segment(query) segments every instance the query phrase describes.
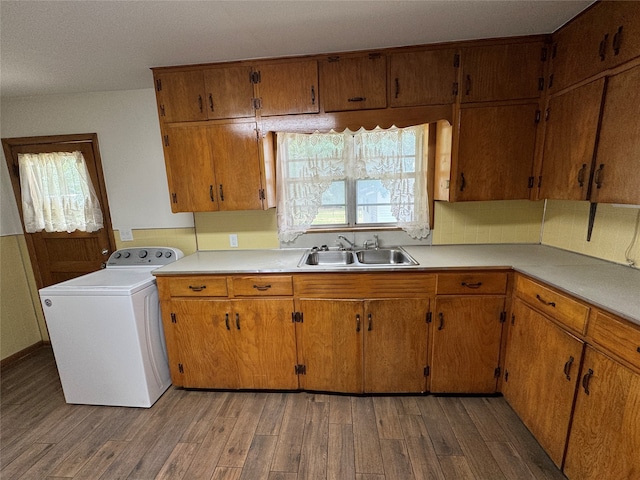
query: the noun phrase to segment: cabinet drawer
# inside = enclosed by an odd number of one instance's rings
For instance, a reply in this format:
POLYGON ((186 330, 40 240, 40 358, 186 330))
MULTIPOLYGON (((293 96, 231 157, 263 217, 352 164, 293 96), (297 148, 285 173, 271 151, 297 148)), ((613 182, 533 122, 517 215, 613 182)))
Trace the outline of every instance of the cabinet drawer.
POLYGON ((438 274, 437 287, 437 295, 448 294, 505 294, 507 285, 507 273, 453 273, 451 274, 438 274))
POLYGON ((516 295, 536 309, 547 314, 578 334, 583 334, 587 317, 590 309, 588 306, 538 283, 518 275, 516 281, 516 295))
POLYGON ((232 277, 234 296, 289 296, 293 295, 293 284, 291 276, 247 276, 245 277, 232 277))
POLYGON ((640 368, 640 326, 631 323, 621 319, 616 318, 599 311, 597 311, 590 319, 587 329, 587 338, 637 367, 640 368))
POLYGON ((227 296, 227 284, 226 277, 194 276, 192 277, 185 277, 173 278, 169 280, 169 292, 171 297, 190 296, 215 297, 227 296))
POLYGON ((362 274, 324 274, 302 275, 295 277, 295 287, 296 295, 302 297, 325 298, 380 298, 391 297, 395 298, 423 296, 432 295, 435 291, 436 275, 420 273, 384 274, 377 273, 366 273, 362 274))

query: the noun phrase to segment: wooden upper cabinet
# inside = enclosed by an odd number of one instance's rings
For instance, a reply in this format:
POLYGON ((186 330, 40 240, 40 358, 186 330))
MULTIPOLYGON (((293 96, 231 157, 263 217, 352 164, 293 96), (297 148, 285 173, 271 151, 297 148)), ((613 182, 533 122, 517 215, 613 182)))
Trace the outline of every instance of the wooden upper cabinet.
POLYGON ((357 56, 330 56, 321 61, 321 97, 325 112, 368 109, 386 108, 387 104, 386 75, 386 56, 378 53, 371 53, 357 56))
POLYGON ((164 150, 172 212, 218 211, 219 207, 215 197, 216 180, 212 160, 210 153, 208 133, 206 127, 188 126, 167 126, 164 130, 164 150))
POLYGON ((546 128, 541 175, 539 181, 538 198, 572 200, 587 200, 597 130, 604 84, 603 78, 550 99, 545 116, 546 128))
POLYGON ((449 104, 455 101, 457 65, 459 59, 456 49, 433 49, 411 52, 394 53, 389 56, 390 72, 390 107, 402 107, 424 105, 449 104))
POLYGON ((530 43, 515 43, 500 45, 480 46, 463 48, 461 52, 462 82, 459 87, 461 102, 476 102, 520 99, 539 98, 544 82, 544 45, 542 40, 530 43))
POLYGON ((154 73, 155 80, 156 96, 158 104, 158 112, 161 122, 169 123, 173 122, 206 120, 204 82, 202 70, 194 70, 192 71, 177 71, 173 72, 161 71, 154 73))
POLYGON ((318 65, 316 60, 309 60, 297 62, 270 64, 259 64, 255 66, 258 82, 256 86, 256 96, 259 100, 259 112, 261 116, 314 113, 319 113, 318 76, 318 65))
POLYGON ((551 51, 552 61, 550 87, 554 92, 604 71, 622 64, 640 55, 640 2, 630 1, 603 1, 597 3, 553 35, 553 43, 551 51))
POLYGON ((250 66, 236 66, 234 67, 223 67, 204 70, 205 98, 205 108, 207 119, 217 119, 250 117, 254 116, 252 70, 250 66))
POLYGON ((608 78, 599 136, 590 201, 595 202, 633 204, 640 204, 640 170, 638 166, 640 157, 640 65, 608 78))
POLYGON ((451 189, 449 195, 449 201, 468 201, 522 199, 528 199, 530 195, 530 179, 532 172, 536 140, 538 107, 537 102, 520 105, 476 107, 460 109, 460 126, 458 132, 458 147, 457 160, 451 173, 451 189))

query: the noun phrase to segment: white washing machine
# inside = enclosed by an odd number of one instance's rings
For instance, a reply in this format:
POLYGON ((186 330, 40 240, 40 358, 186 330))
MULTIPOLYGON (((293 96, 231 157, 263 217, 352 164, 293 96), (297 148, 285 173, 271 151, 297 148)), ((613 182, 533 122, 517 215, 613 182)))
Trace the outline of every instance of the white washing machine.
POLYGON ((179 249, 162 247, 123 248, 111 254, 105 269, 41 289, 40 297, 65 398, 67 403, 135 407, 151 407, 171 384, 156 283, 152 270, 181 258, 183 254, 179 249))

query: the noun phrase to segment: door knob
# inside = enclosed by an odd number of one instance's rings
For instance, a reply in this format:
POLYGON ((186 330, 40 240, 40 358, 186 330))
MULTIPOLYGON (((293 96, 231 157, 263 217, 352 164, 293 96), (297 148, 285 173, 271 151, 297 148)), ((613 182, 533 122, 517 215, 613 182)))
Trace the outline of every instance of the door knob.
POLYGON ((103 256, 104 254, 105 256, 109 254, 109 249, 105 248, 104 249, 103 248, 101 252, 103 256))

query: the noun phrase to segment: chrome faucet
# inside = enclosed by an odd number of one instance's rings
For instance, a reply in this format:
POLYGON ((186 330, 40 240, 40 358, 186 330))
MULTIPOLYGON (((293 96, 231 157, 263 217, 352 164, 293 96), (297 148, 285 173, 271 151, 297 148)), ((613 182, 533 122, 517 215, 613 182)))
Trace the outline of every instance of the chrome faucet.
POLYGON ((348 239, 343 235, 338 235, 338 239, 341 239, 345 241, 349 245, 350 249, 354 249, 356 246, 356 244, 348 239))
POLYGON ((374 249, 378 250, 379 248, 378 234, 374 234, 374 240, 365 240, 363 245, 365 249, 368 249, 370 243, 373 243, 374 249))

